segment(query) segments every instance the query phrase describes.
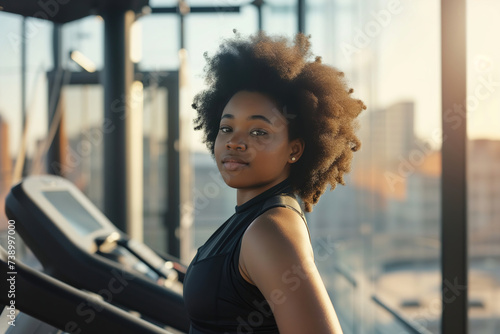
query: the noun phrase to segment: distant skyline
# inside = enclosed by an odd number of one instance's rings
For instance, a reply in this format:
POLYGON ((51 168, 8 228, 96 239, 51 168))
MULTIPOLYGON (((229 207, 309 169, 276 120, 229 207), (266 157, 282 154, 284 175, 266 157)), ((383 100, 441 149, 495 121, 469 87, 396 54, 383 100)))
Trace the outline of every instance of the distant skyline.
MULTIPOLYGON (((374 13, 386 9, 386 1, 380 1, 369 9, 362 20, 354 22, 338 20, 342 26, 335 26, 336 31, 334 35, 325 34, 325 29, 333 29, 325 17, 319 15, 308 21, 312 42, 313 53, 323 56, 324 62, 345 71, 347 78, 353 82, 354 95, 366 101, 370 111, 383 108, 402 101, 413 101, 415 105, 415 130, 418 137, 431 141, 431 134, 437 129, 441 130, 440 34, 439 3, 430 0, 415 2, 405 0, 400 2, 401 10, 370 42, 368 46, 349 59, 342 56, 341 43, 349 43, 375 19, 374 13), (372 79, 366 77, 366 73, 356 73, 364 67, 366 60, 375 66, 372 79), (361 81, 368 87, 355 86, 361 81)), ((500 139, 500 72, 498 66, 500 55, 500 47, 491 41, 489 31, 497 31, 500 26, 496 13, 500 12, 500 3, 492 0, 469 1, 467 10, 468 24, 467 56, 468 72, 468 134, 470 139, 481 138, 500 139), (475 98, 479 91, 481 98, 475 98)), ((245 34, 253 33, 256 29, 256 10, 250 6, 245 6, 240 14, 193 15, 186 20, 186 39, 190 65, 192 96, 204 88, 202 77, 204 64, 203 51, 214 53, 223 37, 231 36, 233 27, 245 34)), ((21 21, 19 16, 0 12, 0 61, 0 113, 9 124, 11 155, 18 150, 21 135, 20 122, 20 48, 16 46, 14 37, 20 33, 21 21)), ((32 116, 29 140, 29 150, 33 149, 35 141, 45 135, 47 127, 46 112, 47 104, 45 71, 51 67, 51 23, 30 18, 35 29, 28 41, 27 110, 32 116)), ((169 69, 178 67, 177 50, 177 19, 171 16, 152 15, 141 19, 143 35, 141 69, 169 69)), ((102 22, 95 17, 89 17, 67 24, 64 33, 65 50, 78 49, 94 61, 98 68, 102 68, 102 22)), ((288 16, 281 17, 273 10, 272 20, 264 18, 264 27, 271 33, 285 33, 290 36, 295 32, 295 21, 288 16)), ((193 133, 193 149, 205 151, 198 132, 193 133)), ((349 10, 349 2, 337 1, 343 11, 349 10)), ((332 5, 326 1, 316 0, 308 3, 332 5)), ((167 3, 155 1, 151 5, 163 5, 167 3)), ((72 126, 67 123, 69 132, 72 126)))

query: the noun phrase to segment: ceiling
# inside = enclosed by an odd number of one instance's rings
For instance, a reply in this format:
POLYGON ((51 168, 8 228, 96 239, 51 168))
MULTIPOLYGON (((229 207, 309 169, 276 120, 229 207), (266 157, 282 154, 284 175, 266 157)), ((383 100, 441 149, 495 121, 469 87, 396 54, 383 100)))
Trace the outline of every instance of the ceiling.
POLYGON ((101 15, 106 12, 111 11, 130 9, 136 12, 140 12, 144 6, 148 6, 149 0, 0 0, 0 10, 6 12, 32 17, 49 20, 56 23, 67 23, 91 15, 101 15))

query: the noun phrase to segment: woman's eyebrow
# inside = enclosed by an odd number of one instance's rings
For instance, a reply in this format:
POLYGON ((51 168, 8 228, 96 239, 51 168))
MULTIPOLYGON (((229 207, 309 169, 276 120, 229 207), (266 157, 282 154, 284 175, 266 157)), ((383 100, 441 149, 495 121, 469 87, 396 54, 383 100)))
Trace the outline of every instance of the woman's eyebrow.
MULTIPOLYGON (((272 122, 266 117, 262 115, 252 115, 248 117, 247 120, 260 119, 272 125, 272 122)), ((225 118, 234 119, 234 115, 230 114, 225 114, 221 116, 221 120, 225 118)))

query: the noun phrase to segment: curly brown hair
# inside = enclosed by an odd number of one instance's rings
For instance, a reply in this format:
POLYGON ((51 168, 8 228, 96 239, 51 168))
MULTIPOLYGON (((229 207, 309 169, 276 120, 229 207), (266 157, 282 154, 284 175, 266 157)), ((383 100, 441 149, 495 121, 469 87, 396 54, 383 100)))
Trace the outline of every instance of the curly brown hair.
POLYGON ((312 56, 310 39, 311 35, 306 36, 302 33, 296 33, 292 46, 286 37, 281 35, 269 36, 263 30, 245 39, 233 28, 234 36, 223 40, 217 53, 211 58, 205 51, 204 56, 207 63, 204 69, 207 89, 197 94, 194 98, 192 106, 197 112, 194 130, 204 130, 204 141, 214 158, 214 145, 219 129, 219 123, 224 107, 234 94, 242 90, 258 92, 271 97, 288 121, 289 131, 289 141, 300 137, 304 140, 305 148, 302 156, 296 163, 292 164, 289 177, 293 190, 304 201, 304 210, 310 213, 329 183, 334 190, 338 183, 345 185, 343 174, 350 172, 353 152, 360 150, 361 143, 354 132, 360 127, 356 118, 366 107, 363 102, 350 96, 354 90, 348 88, 342 72, 333 67, 323 64, 319 55, 312 61, 307 60, 312 56))

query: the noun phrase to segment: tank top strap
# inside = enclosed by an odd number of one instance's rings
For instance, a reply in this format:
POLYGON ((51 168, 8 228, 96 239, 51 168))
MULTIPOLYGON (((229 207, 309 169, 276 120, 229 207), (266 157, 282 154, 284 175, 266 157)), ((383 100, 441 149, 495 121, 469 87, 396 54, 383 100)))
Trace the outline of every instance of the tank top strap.
POLYGON ((277 207, 282 207, 289 208, 298 213, 304 222, 309 236, 310 241, 312 242, 310 233, 306 219, 304 214, 299 204, 295 198, 289 195, 284 194, 280 194, 269 198, 265 202, 260 210, 259 215, 272 208, 277 207))

